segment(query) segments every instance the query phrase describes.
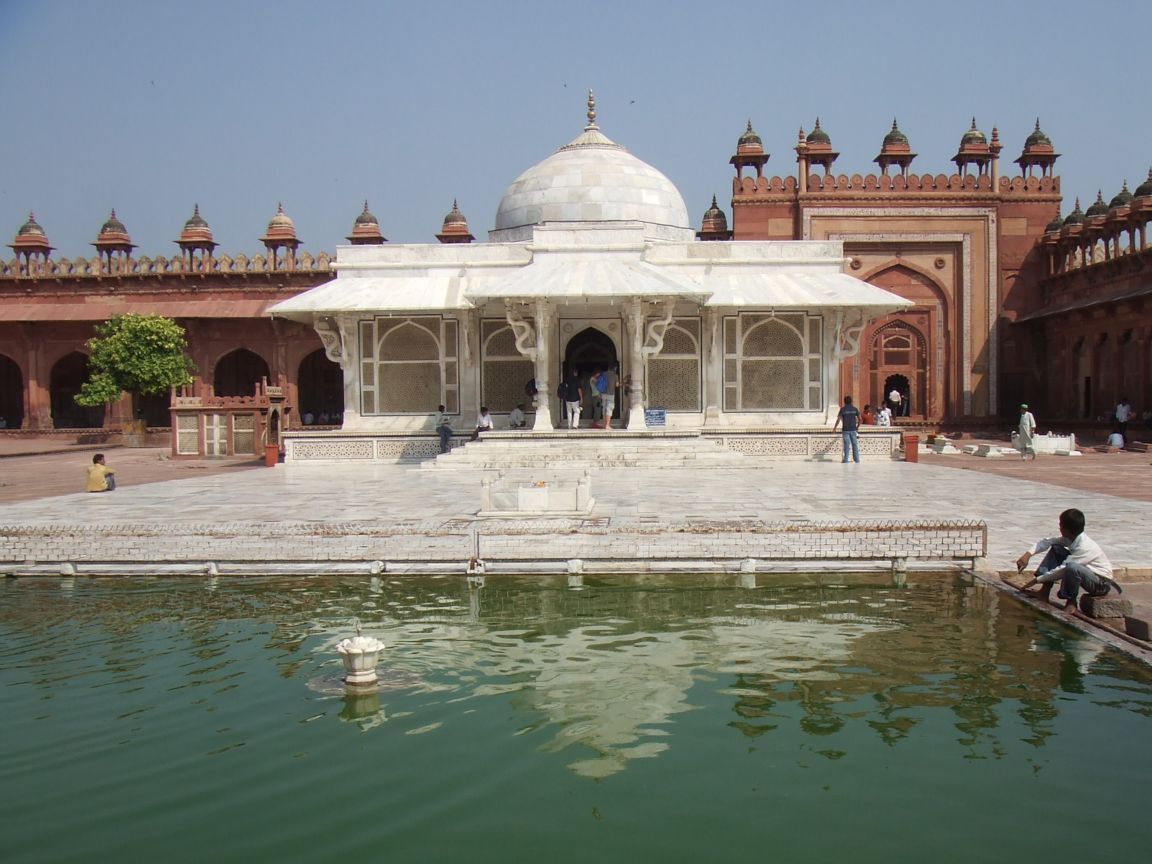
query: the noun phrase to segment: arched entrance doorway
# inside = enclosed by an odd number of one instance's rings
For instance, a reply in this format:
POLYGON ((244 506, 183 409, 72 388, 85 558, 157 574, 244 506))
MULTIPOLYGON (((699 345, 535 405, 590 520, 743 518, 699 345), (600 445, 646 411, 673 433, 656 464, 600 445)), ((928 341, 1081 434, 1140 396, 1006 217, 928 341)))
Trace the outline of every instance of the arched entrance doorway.
MULTIPOLYGON (((595 410, 598 406, 598 400, 594 400, 590 383, 591 376, 597 371, 609 368, 619 372, 619 362, 615 343, 609 335, 594 327, 586 327, 572 336, 565 347, 563 363, 560 372, 562 381, 573 367, 580 378, 584 391, 584 399, 582 405, 582 419, 590 422, 603 421, 602 417, 596 415, 595 410)), ((617 398, 612 416, 613 420, 620 419, 622 410, 621 399, 617 398)))
POLYGON ((343 373, 339 365, 328 359, 324 350, 318 349, 304 358, 299 367, 298 380, 299 417, 306 426, 315 423, 340 423, 344 408, 343 401, 343 373))
POLYGON ((105 406, 85 407, 78 405, 74 400, 89 376, 89 361, 87 356, 80 352, 73 352, 60 359, 53 367, 50 376, 50 398, 53 427, 57 429, 72 428, 102 428, 104 424, 105 406))
POLYGON ((215 367, 213 382, 215 396, 253 396, 257 384, 262 378, 266 379, 270 377, 269 368, 263 358, 253 352, 241 348, 233 351, 220 358, 215 367))
POLYGON ((914 328, 902 321, 895 321, 880 329, 873 338, 870 363, 872 374, 871 389, 873 405, 887 400, 893 389, 901 395, 899 407, 890 403, 894 417, 926 417, 929 400, 927 368, 927 352, 924 337, 914 328))
POLYGON ((24 416, 23 379, 20 369, 16 362, 4 355, 0 355, 0 428, 22 428, 24 416))

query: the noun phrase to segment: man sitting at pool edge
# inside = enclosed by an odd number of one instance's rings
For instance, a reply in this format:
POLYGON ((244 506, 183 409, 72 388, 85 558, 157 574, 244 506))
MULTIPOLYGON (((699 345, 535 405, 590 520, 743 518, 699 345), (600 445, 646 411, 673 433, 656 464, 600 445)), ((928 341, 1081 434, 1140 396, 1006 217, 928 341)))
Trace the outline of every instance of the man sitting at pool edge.
POLYGON ((1073 614, 1078 608, 1077 598, 1081 587, 1091 596, 1105 596, 1113 587, 1120 593, 1122 588, 1112 579, 1112 566, 1099 545, 1084 533, 1085 516, 1079 509, 1067 509, 1059 515, 1060 536, 1038 540, 1029 551, 1024 552, 1016 561, 1018 572, 1024 572, 1032 555, 1041 552, 1047 552, 1033 578, 1018 589, 1022 592, 1035 595, 1047 601, 1055 582, 1061 583, 1056 597, 1066 601, 1064 609, 1073 614), (1034 585, 1042 586, 1038 592, 1028 591, 1034 585))

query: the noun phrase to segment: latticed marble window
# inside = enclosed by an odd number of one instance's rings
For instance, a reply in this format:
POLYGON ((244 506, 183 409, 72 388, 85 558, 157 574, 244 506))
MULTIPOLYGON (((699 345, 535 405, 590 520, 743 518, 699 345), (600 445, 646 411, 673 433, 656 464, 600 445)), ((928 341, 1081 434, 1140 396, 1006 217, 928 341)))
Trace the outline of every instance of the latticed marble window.
POLYGON ((663 408, 669 411, 701 411, 701 387, 700 318, 676 318, 665 330, 663 347, 660 353, 650 358, 648 365, 648 391, 646 401, 649 406, 663 408))
POLYGON ((382 318, 360 322, 361 374, 361 414, 433 413, 443 403, 450 414, 459 411, 458 359, 457 346, 458 326, 456 321, 429 316, 408 318, 382 318))
POLYGON ((766 314, 760 313, 746 313, 724 319, 724 410, 730 411, 817 411, 823 408, 822 367, 822 319, 802 313, 766 314))
POLYGON ((481 350, 482 360, 481 403, 497 413, 509 411, 518 403, 526 401, 525 384, 535 376, 534 364, 516 349, 514 332, 504 319, 489 319, 481 322, 482 345, 481 350))
POLYGON ((177 418, 176 430, 177 440, 177 447, 176 451, 178 455, 198 455, 200 448, 200 417, 195 414, 179 414, 177 418))
POLYGON ((235 454, 253 454, 257 452, 256 441, 256 415, 250 414, 236 414, 232 416, 233 428, 233 449, 235 454))

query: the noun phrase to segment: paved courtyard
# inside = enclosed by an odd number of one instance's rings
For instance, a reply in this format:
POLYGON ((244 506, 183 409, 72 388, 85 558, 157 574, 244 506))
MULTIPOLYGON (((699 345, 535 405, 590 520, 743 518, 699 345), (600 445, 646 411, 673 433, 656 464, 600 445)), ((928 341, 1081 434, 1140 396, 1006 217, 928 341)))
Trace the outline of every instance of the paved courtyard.
MULTIPOLYGON (((989 460, 964 455, 924 456, 919 464, 880 460, 854 464, 782 461, 743 469, 608 469, 591 471, 596 517, 619 523, 687 520, 833 521, 848 520, 982 520, 988 524, 988 566, 1005 570, 1032 538, 1054 533, 1058 511, 1074 505, 1086 512, 1090 532, 1131 579, 1152 576, 1152 556, 1144 534, 1152 520, 1152 473, 1146 453, 1087 454, 1081 458, 1049 457, 1026 463, 1015 459, 989 460)), ((51 452, 0 459, 0 525, 210 522, 331 522, 422 523, 475 517, 480 505, 481 472, 427 470, 415 465, 299 465, 264 468, 252 461, 173 461, 160 449, 106 451, 122 488, 107 496, 66 491, 78 489, 92 452, 65 448, 51 452)))

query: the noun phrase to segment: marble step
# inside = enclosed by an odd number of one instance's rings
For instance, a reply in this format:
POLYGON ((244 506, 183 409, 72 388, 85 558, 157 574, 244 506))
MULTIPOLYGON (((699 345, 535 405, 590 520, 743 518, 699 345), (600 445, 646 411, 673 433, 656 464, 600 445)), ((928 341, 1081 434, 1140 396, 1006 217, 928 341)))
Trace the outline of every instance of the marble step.
POLYGON ((424 467, 436 469, 482 469, 595 468, 616 466, 635 467, 708 467, 727 466, 745 463, 748 458, 715 442, 696 439, 691 441, 653 442, 619 441, 615 442, 570 442, 554 441, 532 442, 472 442, 424 463, 424 467))

